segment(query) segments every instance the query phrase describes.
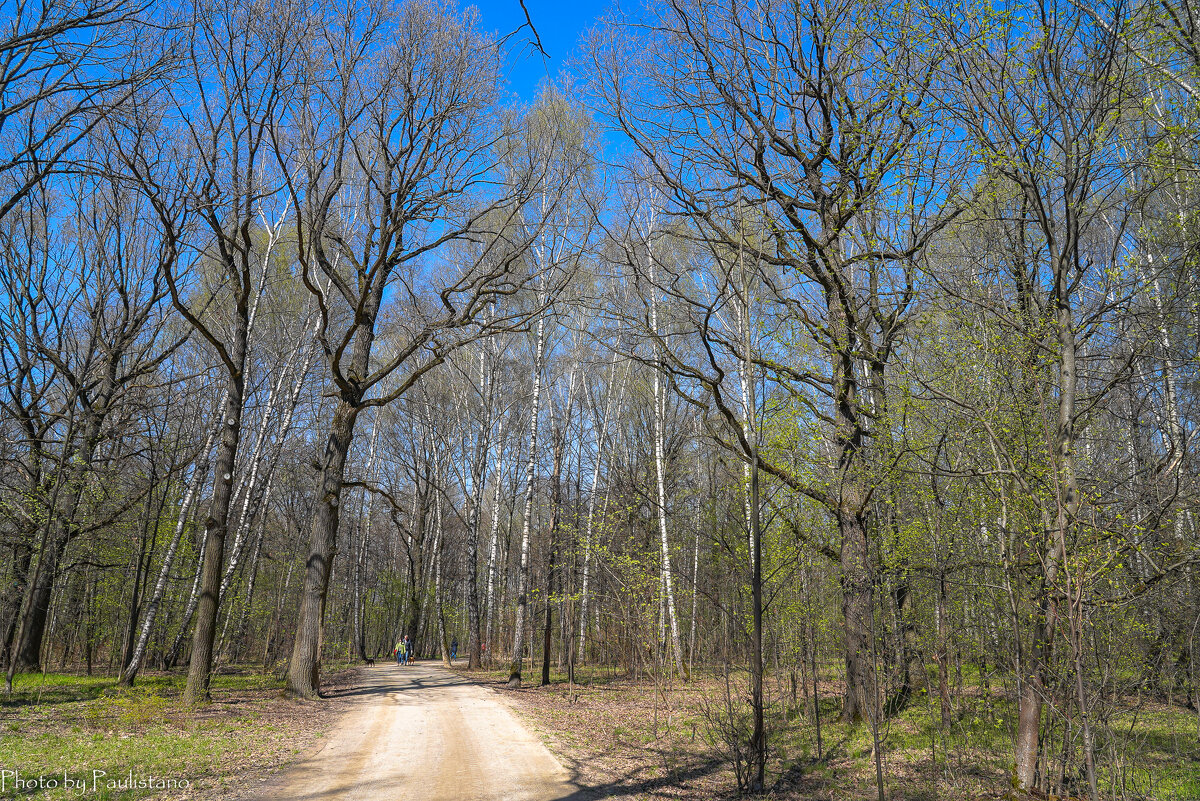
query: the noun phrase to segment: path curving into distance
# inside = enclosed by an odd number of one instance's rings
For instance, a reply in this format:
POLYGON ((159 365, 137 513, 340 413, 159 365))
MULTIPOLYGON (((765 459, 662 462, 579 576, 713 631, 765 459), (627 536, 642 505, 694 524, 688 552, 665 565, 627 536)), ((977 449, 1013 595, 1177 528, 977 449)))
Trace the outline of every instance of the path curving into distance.
POLYGON ((535 736, 488 690, 430 662, 401 667, 390 661, 361 670, 356 684, 338 694, 351 700, 350 707, 319 751, 290 766, 257 790, 254 797, 293 801, 361 801, 411 799, 422 801, 549 801, 579 797, 565 769, 535 736))

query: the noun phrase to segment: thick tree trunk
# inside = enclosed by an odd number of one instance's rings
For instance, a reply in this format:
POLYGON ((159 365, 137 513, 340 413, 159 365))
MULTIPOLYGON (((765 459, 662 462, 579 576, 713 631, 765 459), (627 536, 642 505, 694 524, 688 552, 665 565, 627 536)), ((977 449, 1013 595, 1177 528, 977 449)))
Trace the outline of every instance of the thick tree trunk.
POLYGON ((200 580, 200 590, 187 684, 183 695, 185 703, 198 704, 209 700, 209 686, 219 604, 225 540, 228 530, 229 515, 232 498, 233 478, 240 435, 244 388, 241 370, 245 361, 247 332, 244 326, 238 334, 232 356, 238 372, 230 377, 225 407, 222 411, 222 431, 214 466, 213 494, 206 522, 204 555, 200 580))
POLYGON ((846 686, 842 716, 845 721, 855 723, 862 721, 867 714, 874 716, 872 709, 875 696, 870 637, 872 629, 873 589, 868 562, 868 545, 866 524, 860 511, 846 510, 839 517, 839 527, 842 537, 840 555, 843 598, 843 617, 845 625, 845 650, 846 686))
POLYGON ((342 398, 335 410, 323 458, 320 488, 306 563, 295 639, 286 681, 286 690, 292 697, 317 698, 320 686, 320 646, 331 566, 336 550, 340 498, 346 463, 358 410, 357 404, 342 398))
POLYGON ((1036 675, 1030 674, 1025 677, 1018 702, 1018 715, 1016 741, 1014 751, 1017 789, 1030 792, 1036 785, 1036 776, 1042 703, 1042 689, 1036 675))

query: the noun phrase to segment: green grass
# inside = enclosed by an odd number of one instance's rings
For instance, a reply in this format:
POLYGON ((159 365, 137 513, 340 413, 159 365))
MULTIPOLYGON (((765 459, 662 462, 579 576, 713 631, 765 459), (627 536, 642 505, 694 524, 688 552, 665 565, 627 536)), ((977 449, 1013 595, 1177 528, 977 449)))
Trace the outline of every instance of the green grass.
POLYGON ((1160 799, 1200 799, 1200 739, 1198 735, 1196 713, 1182 708, 1157 704, 1147 708, 1125 710, 1115 715, 1108 728, 1112 735, 1104 743, 1123 756, 1119 765, 1106 777, 1105 786, 1110 788, 1114 783, 1131 794, 1160 799))
POLYGON ((146 676, 131 688, 117 687, 111 679, 61 674, 17 675, 13 694, 0 698, 0 762, 1 798, 64 798, 134 799, 163 794, 162 786, 113 787, 108 782, 123 780, 174 780, 179 787, 210 788, 229 780, 230 757, 286 748, 278 728, 264 713, 283 684, 273 677, 249 672, 213 676, 214 705, 197 709, 185 708, 180 697, 186 678, 181 675, 146 676), (14 788, 14 771, 23 779, 58 783, 57 788, 14 788), (86 791, 64 787, 64 778, 83 783, 86 791))

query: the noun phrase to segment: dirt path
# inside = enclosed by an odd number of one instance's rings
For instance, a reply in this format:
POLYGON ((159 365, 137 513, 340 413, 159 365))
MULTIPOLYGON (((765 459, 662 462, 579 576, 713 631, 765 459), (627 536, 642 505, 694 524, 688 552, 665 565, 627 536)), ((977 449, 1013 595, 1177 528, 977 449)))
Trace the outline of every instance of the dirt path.
POLYGON ((490 691, 429 662, 400 668, 392 662, 361 670, 361 680, 343 692, 351 706, 320 750, 286 770, 254 792, 254 797, 291 801, 401 799, 428 801, 561 801, 579 797, 563 767, 490 691))

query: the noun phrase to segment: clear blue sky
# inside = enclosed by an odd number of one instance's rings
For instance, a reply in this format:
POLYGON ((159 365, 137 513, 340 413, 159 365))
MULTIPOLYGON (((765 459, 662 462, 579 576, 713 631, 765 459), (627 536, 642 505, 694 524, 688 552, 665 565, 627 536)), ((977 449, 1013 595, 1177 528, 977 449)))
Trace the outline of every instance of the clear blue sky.
MULTIPOLYGON (((616 7, 616 0, 524 0, 530 17, 550 58, 544 60, 534 45, 531 32, 526 28, 516 33, 507 45, 512 60, 508 74, 509 82, 507 89, 527 101, 534 100, 539 85, 546 77, 557 78, 566 61, 577 54, 580 36, 594 25, 598 19, 616 7)), ((460 0, 461 6, 474 5, 480 10, 482 28, 505 35, 525 23, 525 15, 518 0, 460 0)))

